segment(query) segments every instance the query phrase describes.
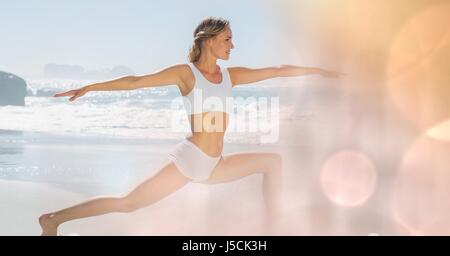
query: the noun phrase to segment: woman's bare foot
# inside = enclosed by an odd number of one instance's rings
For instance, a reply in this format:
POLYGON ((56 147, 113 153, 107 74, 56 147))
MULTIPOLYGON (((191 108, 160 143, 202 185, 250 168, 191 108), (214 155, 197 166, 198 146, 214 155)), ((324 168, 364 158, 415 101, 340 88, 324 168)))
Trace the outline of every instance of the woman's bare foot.
POLYGON ((53 221, 55 220, 52 220, 53 214, 44 214, 39 217, 39 222, 42 229, 42 233, 41 236, 57 236, 57 234, 58 224, 53 221))

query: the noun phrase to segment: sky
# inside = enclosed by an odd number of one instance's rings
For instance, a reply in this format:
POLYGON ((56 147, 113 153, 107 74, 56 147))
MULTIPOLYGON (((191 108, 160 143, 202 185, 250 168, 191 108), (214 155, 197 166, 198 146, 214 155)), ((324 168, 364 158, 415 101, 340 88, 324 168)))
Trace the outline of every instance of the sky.
POLYGON ((227 65, 243 65, 247 66, 278 65, 289 53, 283 45, 289 35, 279 27, 283 19, 283 13, 277 8, 275 0, 246 0, 242 1, 232 0, 156 0, 152 1, 134 0, 127 1, 107 0, 86 0, 68 1, 46 0, 22 0, 10 1, 0 0, 0 19, 2 39, 0 41, 0 70, 26 76, 41 76, 45 63, 79 65, 86 70, 106 69, 123 64, 139 74, 149 73, 169 65, 187 62, 187 54, 193 38, 192 32, 203 17, 210 16, 222 17, 230 20, 235 48, 227 65))

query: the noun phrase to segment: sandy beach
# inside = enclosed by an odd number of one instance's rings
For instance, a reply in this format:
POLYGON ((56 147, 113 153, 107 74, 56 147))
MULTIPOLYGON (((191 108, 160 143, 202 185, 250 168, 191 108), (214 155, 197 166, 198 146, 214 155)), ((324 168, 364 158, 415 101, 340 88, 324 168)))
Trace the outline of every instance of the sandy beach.
MULTIPOLYGON (((114 195, 122 195, 147 176, 153 175, 164 162, 166 154, 178 142, 174 140, 150 140, 68 135, 3 130, 1 134, 0 168, 1 172, 0 189, 0 201, 2 206, 0 226, 0 235, 37 235, 41 233, 37 220, 40 214, 66 207, 97 196, 114 195)), ((262 233, 260 217, 263 205, 261 190, 261 175, 254 175, 232 183, 209 185, 191 183, 158 203, 130 214, 116 213, 73 221, 61 226, 60 231, 61 235, 198 235, 219 234, 248 235, 262 233)), ((246 150, 238 145, 229 145, 225 151, 246 150)), ((265 148, 253 146, 258 152, 265 148)))
MULTIPOLYGON (((84 136, 14 131, 2 131, 1 138, 0 166, 2 178, 0 184, 0 200, 2 207, 0 223, 0 235, 40 235, 40 230, 37 218, 42 213, 64 208, 94 197, 110 195, 123 195, 143 179, 155 173, 160 165, 164 163, 166 154, 178 142, 174 140, 151 140, 114 137, 84 136)), ((115 213, 72 221, 61 226, 59 231, 61 235, 264 235, 263 219, 262 175, 253 175, 234 182, 211 185, 190 183, 178 191, 155 204, 129 214, 115 213)), ((284 190, 285 195, 283 217, 280 223, 280 234, 289 235, 328 235, 345 234, 366 235, 374 233, 379 234, 397 234, 401 232, 386 212, 386 207, 379 200, 385 196, 383 190, 374 195, 370 202, 357 208, 344 207, 333 205, 324 195, 316 178, 311 161, 302 160, 305 164, 296 167, 295 162, 299 160, 300 152, 305 154, 302 158, 307 158, 310 147, 306 145, 293 148, 286 147, 281 148, 279 144, 255 145, 241 145, 235 144, 225 144, 224 154, 247 151, 269 151, 282 153, 285 161, 284 190)))

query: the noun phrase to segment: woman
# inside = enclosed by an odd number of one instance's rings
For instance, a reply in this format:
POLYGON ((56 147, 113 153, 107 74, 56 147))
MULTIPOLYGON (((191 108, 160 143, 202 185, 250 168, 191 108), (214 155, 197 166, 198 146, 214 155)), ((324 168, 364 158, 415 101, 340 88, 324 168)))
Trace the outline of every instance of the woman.
POLYGON ((56 235, 59 225, 71 220, 115 212, 132 212, 143 207, 149 206, 181 188, 189 182, 199 182, 209 184, 227 182, 242 178, 250 174, 263 173, 263 193, 266 205, 267 220, 272 224, 276 217, 280 202, 281 188, 282 160, 280 155, 275 153, 245 153, 222 155, 223 141, 228 119, 228 113, 224 108, 216 107, 224 104, 214 104, 215 107, 207 111, 195 107, 200 100, 200 106, 209 98, 224 103, 226 97, 231 97, 232 87, 276 77, 297 76, 308 74, 319 74, 329 77, 337 77, 339 73, 320 69, 284 65, 259 69, 253 69, 241 67, 222 68, 216 64, 217 59, 228 60, 231 51, 234 47, 229 22, 220 18, 208 17, 201 22, 194 31, 194 41, 189 53, 189 63, 172 66, 152 74, 141 76, 128 76, 114 80, 90 85, 77 89, 53 95, 57 97, 69 96, 71 102, 91 91, 133 90, 138 88, 177 85, 183 97, 191 126, 192 135, 186 138, 169 154, 167 163, 153 176, 145 180, 128 194, 120 197, 108 197, 96 198, 68 208, 42 215, 39 219, 43 235, 56 235), (201 98, 196 92, 201 91, 201 98))

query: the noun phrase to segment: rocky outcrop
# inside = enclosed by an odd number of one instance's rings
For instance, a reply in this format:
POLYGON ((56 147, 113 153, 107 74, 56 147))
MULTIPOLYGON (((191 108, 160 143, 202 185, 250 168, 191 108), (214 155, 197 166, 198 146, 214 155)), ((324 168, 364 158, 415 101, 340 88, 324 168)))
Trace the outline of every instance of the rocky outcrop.
POLYGON ((13 74, 0 71, 0 106, 8 105, 25 106, 25 97, 27 93, 27 85, 25 80, 13 74))

